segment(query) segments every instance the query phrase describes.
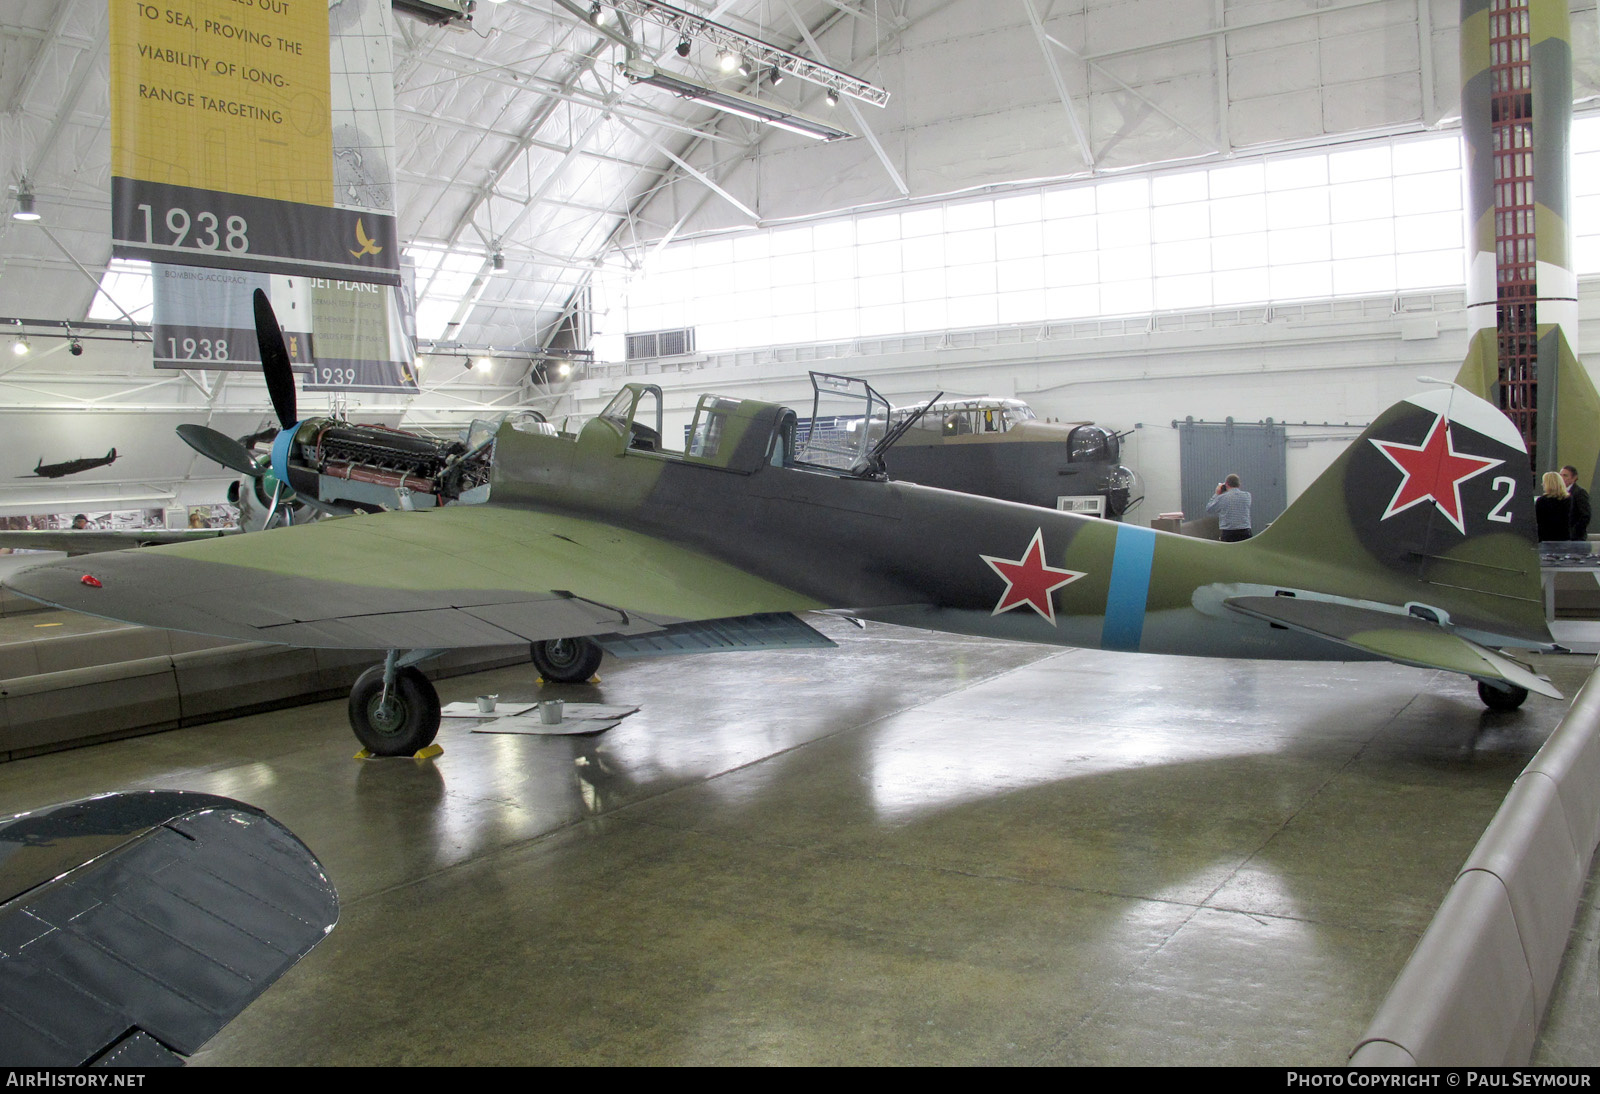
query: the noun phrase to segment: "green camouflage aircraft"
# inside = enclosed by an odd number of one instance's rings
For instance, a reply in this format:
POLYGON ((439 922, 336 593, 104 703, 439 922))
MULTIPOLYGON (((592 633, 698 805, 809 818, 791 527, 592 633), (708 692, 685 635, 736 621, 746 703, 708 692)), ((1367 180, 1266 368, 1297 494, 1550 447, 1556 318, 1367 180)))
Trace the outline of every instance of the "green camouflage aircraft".
MULTIPOLYGON (((1269 527, 1248 542, 1226 544, 886 479, 881 450, 823 451, 797 436, 795 411, 773 403, 702 396, 683 453, 662 451, 660 389, 631 383, 575 434, 512 419, 438 469, 443 482, 471 459, 487 459, 487 481, 448 505, 322 521, 242 536, 111 554, 30 569, 6 580, 17 593, 63 608, 160 627, 297 646, 389 650, 355 685, 348 704, 354 732, 375 754, 408 755, 432 741, 439 723, 439 697, 415 663, 442 649, 537 642, 586 678, 602 647, 629 653, 830 644, 793 614, 830 608, 867 620, 980 636, 1137 652, 1296 660, 1386 660, 1469 675, 1491 708, 1514 709, 1533 691, 1559 699, 1551 684, 1497 648, 1551 649, 1543 612, 1526 449, 1509 420, 1460 386, 1436 385, 1391 407, 1269 527)), ((286 367, 271 386, 286 426, 273 444, 274 494, 316 487, 291 467, 310 460, 329 420, 295 421, 286 367)), ((869 409, 882 399, 864 385, 849 394, 869 409)), ((267 309, 261 339, 270 344, 278 330, 267 309)))

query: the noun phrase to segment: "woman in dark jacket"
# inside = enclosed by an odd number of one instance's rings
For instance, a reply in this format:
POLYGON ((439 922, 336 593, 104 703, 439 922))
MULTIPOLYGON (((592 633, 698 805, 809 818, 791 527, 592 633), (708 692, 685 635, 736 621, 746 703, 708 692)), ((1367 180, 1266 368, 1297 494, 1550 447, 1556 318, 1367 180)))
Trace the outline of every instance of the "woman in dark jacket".
POLYGON ((1555 472, 1547 472, 1542 477, 1543 494, 1535 500, 1535 513, 1539 541, 1565 541, 1569 538, 1571 501, 1561 476, 1555 472))

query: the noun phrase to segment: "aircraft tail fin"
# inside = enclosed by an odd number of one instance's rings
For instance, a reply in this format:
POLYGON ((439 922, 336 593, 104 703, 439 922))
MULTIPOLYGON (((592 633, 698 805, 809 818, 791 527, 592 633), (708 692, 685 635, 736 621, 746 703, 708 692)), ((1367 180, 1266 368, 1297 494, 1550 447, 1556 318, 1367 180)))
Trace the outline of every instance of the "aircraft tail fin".
MULTIPOLYGON (((1600 391, 1569 343, 1560 324, 1539 324, 1536 355, 1538 420, 1534 458, 1536 471, 1548 471, 1571 465, 1576 471, 1580 484, 1592 486, 1600 475, 1600 391)), ((1455 383, 1508 413, 1534 413, 1531 396, 1508 389, 1500 382, 1497 332, 1493 327, 1475 332, 1455 383)))
MULTIPOLYGON (((1484 646, 1545 646, 1552 643, 1543 612, 1530 466, 1522 438, 1503 413, 1460 386, 1439 384, 1387 409, 1273 524, 1252 541, 1255 548, 1315 562, 1343 573, 1340 593, 1352 601, 1404 607, 1409 616, 1484 646)), ((1370 650, 1395 659, 1460 671, 1464 651, 1444 651, 1435 640, 1410 633, 1403 643, 1417 655, 1411 658, 1370 650)), ((1323 636, 1361 646, 1359 621, 1324 621, 1310 631, 1344 630, 1349 634, 1323 636)), ((1505 679, 1506 673, 1469 671, 1480 678, 1505 679)))

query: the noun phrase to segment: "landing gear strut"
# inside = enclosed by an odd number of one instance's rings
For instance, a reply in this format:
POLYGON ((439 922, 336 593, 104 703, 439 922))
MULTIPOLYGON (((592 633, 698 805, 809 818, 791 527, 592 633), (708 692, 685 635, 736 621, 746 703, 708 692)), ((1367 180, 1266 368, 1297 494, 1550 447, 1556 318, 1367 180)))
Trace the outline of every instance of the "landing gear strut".
POLYGON ((1513 685, 1496 686, 1483 682, 1479 682, 1478 691, 1481 701, 1493 712, 1508 712, 1518 709, 1530 694, 1527 689, 1513 685))
POLYGON ((351 691, 348 707, 349 720, 356 736, 367 750, 378 756, 410 756, 434 741, 441 723, 441 708, 436 688, 415 665, 398 666, 397 651, 391 651, 384 665, 374 666, 361 674, 351 691))
POLYGON ((601 663, 602 651, 598 645, 585 637, 532 642, 531 655, 536 669, 545 680, 556 683, 583 683, 593 677, 601 663))

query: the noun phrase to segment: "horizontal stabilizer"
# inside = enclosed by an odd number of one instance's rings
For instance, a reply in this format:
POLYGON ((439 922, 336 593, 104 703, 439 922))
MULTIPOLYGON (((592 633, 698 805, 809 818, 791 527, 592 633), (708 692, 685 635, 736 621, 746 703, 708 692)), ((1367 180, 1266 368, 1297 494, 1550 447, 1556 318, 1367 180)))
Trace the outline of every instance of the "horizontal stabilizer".
POLYGON ((339 898, 317 859, 287 829, 251 806, 208 794, 156 791, 105 795, 0 820, 0 1064, 8 1066, 152 1066, 182 1063, 325 936, 338 918, 339 898))
POLYGON ((763 613, 752 615, 670 625, 659 631, 634 636, 612 635, 598 637, 594 640, 607 652, 619 658, 635 658, 694 653, 832 647, 836 644, 791 613, 763 613))
POLYGON ((1498 653, 1445 630, 1438 625, 1413 616, 1306 598, 1247 596, 1224 599, 1224 606, 1242 614, 1329 640, 1398 663, 1465 674, 1479 680, 1498 681, 1555 699, 1563 698, 1559 690, 1523 666, 1498 653))

